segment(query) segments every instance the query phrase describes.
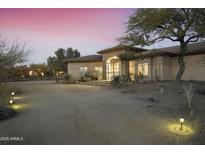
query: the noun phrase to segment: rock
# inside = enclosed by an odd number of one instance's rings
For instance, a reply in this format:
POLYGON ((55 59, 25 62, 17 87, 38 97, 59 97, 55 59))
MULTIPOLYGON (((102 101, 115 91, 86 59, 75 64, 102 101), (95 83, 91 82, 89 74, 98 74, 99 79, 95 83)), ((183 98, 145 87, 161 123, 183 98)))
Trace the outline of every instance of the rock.
POLYGON ((151 103, 144 105, 144 107, 149 108, 149 107, 153 107, 153 104, 151 103))
POLYGON ((155 99, 153 97, 149 97, 148 100, 152 102, 154 102, 155 99))

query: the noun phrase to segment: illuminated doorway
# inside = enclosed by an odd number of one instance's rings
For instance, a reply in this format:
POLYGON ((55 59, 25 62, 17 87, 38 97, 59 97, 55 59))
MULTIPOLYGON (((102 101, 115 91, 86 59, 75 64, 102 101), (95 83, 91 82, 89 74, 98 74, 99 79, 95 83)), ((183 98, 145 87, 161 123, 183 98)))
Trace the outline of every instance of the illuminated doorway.
POLYGON ((120 69, 121 71, 121 63, 119 58, 115 56, 110 58, 106 61, 106 78, 107 80, 111 80, 116 76, 117 76, 121 74, 120 69))

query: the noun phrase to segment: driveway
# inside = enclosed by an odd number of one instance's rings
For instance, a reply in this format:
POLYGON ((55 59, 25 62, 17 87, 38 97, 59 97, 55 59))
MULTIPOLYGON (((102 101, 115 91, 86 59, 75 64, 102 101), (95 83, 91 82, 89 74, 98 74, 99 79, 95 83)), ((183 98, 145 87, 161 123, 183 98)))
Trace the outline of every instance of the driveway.
POLYGON ((110 87, 91 86, 81 85, 69 85, 59 84, 49 81, 38 81, 34 82, 26 82, 12 83, 15 85, 21 87, 23 91, 19 101, 18 115, 10 119, 0 122, 0 137, 20 137, 20 140, 0 141, 1 144, 175 144, 177 143, 175 139, 165 134, 169 134, 163 126, 164 122, 162 118, 155 116, 148 112, 143 106, 145 102, 136 100, 134 96, 130 94, 122 94, 117 90, 110 87))

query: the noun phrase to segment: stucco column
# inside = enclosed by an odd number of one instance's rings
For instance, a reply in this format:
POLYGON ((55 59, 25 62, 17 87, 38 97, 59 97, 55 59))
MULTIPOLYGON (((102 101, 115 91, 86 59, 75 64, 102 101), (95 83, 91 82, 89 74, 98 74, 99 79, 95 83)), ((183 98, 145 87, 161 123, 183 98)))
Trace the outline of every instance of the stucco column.
POLYGON ((121 61, 121 75, 123 75, 128 76, 129 74, 129 62, 127 61, 121 61))

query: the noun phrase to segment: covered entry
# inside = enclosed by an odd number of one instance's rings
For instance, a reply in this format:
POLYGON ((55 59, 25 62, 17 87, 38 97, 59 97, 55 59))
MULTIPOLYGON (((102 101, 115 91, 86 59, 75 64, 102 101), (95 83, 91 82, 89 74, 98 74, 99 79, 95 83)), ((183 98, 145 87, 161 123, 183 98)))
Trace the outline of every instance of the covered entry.
POLYGON ((106 79, 108 80, 112 80, 114 76, 120 75, 121 73, 121 62, 119 58, 115 56, 108 58, 106 62, 106 79))

